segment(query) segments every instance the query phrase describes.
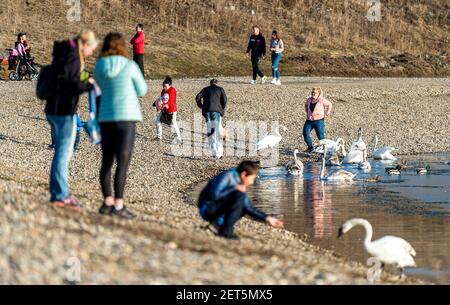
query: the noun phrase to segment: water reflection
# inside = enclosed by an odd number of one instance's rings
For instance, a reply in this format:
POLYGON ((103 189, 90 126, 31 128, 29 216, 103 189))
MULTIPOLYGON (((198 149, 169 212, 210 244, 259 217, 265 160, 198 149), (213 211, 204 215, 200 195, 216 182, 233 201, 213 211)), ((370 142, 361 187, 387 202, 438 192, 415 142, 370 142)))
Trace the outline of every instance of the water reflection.
MULTIPOLYGON (((424 176, 417 175, 414 171, 405 172, 399 177, 389 177, 384 174, 384 168, 390 165, 372 161, 373 170, 369 173, 359 173, 355 182, 346 184, 323 182, 319 181, 320 167, 318 163, 305 164, 305 177, 288 177, 284 168, 276 168, 261 171, 260 176, 254 187, 249 190, 249 194, 256 205, 269 213, 282 216, 288 230, 309 236, 308 242, 330 249, 365 264, 369 257, 362 247, 363 230, 357 229, 351 231, 341 240, 336 240, 337 228, 349 218, 360 217, 369 220, 374 228, 374 239, 387 235, 396 235, 409 241, 417 251, 417 261, 419 268, 408 270, 406 274, 424 279, 431 279, 435 282, 450 283, 450 171, 450 166, 442 161, 448 160, 450 153, 438 156, 413 157, 413 165, 419 165, 426 161, 432 163, 432 168, 429 174, 424 176), (375 175, 383 175, 381 183, 368 183, 362 180, 375 175)), ((355 168, 349 167, 345 170, 355 171, 355 168)))
MULTIPOLYGON (((317 238, 332 237, 332 215, 331 211, 332 207, 332 194, 330 193, 326 195, 324 183, 317 179, 312 180, 304 180, 304 190, 303 194, 305 205, 305 213, 307 218, 314 230, 314 237, 317 238)), ((314 175, 317 170, 319 168, 314 168, 314 175)))

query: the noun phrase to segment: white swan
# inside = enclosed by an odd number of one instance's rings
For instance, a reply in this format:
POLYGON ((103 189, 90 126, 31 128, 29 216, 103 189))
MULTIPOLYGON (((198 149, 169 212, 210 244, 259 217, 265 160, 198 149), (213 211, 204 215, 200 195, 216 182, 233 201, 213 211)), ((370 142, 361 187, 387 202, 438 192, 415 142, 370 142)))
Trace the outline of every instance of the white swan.
POLYGON ((359 128, 358 131, 358 140, 354 141, 351 146, 350 150, 359 149, 357 150, 363 151, 367 149, 367 145, 365 143, 362 138, 362 128, 359 128))
POLYGON ((346 222, 340 227, 338 237, 340 237, 354 227, 359 225, 364 227, 366 232, 363 244, 366 251, 371 255, 379 260, 383 264, 393 265, 402 270, 402 275, 404 267, 415 267, 416 265, 413 257, 415 257, 416 253, 412 246, 408 242, 401 238, 393 236, 385 236, 372 242, 373 230, 371 225, 366 219, 351 219, 346 222))
POLYGON ((378 141, 378 135, 375 135, 375 143, 372 155, 372 157, 376 160, 396 161, 398 159, 392 155, 392 152, 396 149, 388 146, 384 146, 377 149, 378 141))
POLYGON ((287 170, 289 174, 293 175, 298 176, 302 175, 304 170, 304 166, 302 162, 297 158, 299 151, 297 148, 294 152, 294 160, 289 161, 286 165, 286 170, 287 170))
MULTIPOLYGON (((257 144, 257 150, 261 150, 275 147, 282 139, 282 137, 280 133, 279 132, 279 127, 277 126, 275 130, 274 134, 266 136, 260 140, 257 144)), ((285 131, 288 129, 282 125, 283 131, 285 131)))
POLYGON ((369 171, 371 170, 371 165, 369 161, 367 159, 367 150, 364 150, 363 153, 363 161, 359 163, 358 168, 362 170, 369 171))
POLYGON ((314 149, 313 152, 321 154, 324 154, 323 144, 327 146, 327 148, 326 165, 331 166, 339 166, 341 165, 341 161, 339 159, 338 152, 341 151, 342 156, 346 156, 347 154, 345 148, 345 141, 341 138, 339 138, 335 141, 328 139, 320 140, 318 144, 314 149))
POLYGON ((323 145, 327 145, 327 150, 331 156, 335 154, 336 154, 340 149, 344 157, 346 155, 345 146, 345 141, 341 138, 339 138, 335 141, 328 139, 320 140, 318 144, 314 149, 313 152, 323 154, 323 145))
POLYGON ((322 164, 321 168, 320 177, 321 180, 340 181, 351 181, 356 175, 350 172, 343 170, 339 170, 329 174, 329 175, 325 176, 325 168, 327 149, 325 144, 323 147, 324 151, 324 155, 322 157, 322 164))
POLYGON ((349 153, 345 156, 342 162, 344 164, 358 164, 362 162, 364 162, 364 150, 367 150, 367 147, 362 138, 362 128, 359 128, 358 133, 359 137, 358 140, 354 141, 351 146, 349 153))
POLYGON ((358 148, 356 147, 355 147, 349 151, 349 152, 344 158, 342 162, 344 164, 358 164, 364 161, 364 152, 358 148))

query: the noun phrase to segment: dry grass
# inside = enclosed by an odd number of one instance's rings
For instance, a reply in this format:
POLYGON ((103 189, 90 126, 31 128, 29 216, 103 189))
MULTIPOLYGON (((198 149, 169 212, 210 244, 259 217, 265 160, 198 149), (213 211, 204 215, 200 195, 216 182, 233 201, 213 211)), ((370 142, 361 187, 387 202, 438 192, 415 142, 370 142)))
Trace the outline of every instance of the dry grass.
MULTIPOLYGON (((33 51, 39 62, 49 62, 53 40, 66 38, 85 27, 91 28, 102 36, 113 30, 125 33, 128 37, 132 35, 135 22, 145 23, 148 38, 147 75, 158 76, 168 73, 181 76, 220 75, 236 75, 249 74, 249 64, 243 55, 252 24, 258 24, 266 35, 274 28, 279 29, 288 47, 281 67, 286 74, 364 75, 449 75, 448 55, 449 51, 450 5, 448 1, 430 0, 382 0, 382 22, 371 22, 366 19, 368 6, 365 0, 320 1, 304 0, 241 0, 237 1, 217 0, 202 1, 198 0, 122 0, 82 0, 81 22, 68 22, 66 16, 68 8, 65 0, 50 1, 46 0, 4 0, 0 9, 0 16, 3 21, 0 34, 0 47, 10 46, 16 33, 21 30, 28 31, 33 51), (376 62, 382 59, 389 63, 391 55, 411 53, 410 67, 406 64, 402 69, 378 67, 376 62), (347 56, 355 56, 356 62, 347 62, 347 56)), ((268 61, 264 65, 266 71, 270 67, 268 61)))

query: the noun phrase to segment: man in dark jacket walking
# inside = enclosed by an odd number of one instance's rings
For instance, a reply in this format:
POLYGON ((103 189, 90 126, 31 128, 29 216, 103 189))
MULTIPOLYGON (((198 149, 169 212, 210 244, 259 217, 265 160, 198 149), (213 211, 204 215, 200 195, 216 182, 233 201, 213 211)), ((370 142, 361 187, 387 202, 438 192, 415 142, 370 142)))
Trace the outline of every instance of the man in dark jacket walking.
POLYGON ((218 80, 213 78, 210 82, 210 86, 203 89, 200 92, 196 97, 197 106, 202 109, 202 113, 206 120, 207 124, 208 136, 209 150, 211 155, 219 159, 223 156, 223 146, 221 142, 221 136, 222 118, 224 114, 227 102, 227 97, 223 88, 218 86, 218 80))
POLYGON ((144 53, 145 37, 144 28, 143 24, 138 24, 136 27, 136 33, 130 42, 133 47, 133 59, 138 65, 141 71, 143 76, 145 76, 144 71, 144 53))
POLYGON ((260 30, 258 26, 253 26, 253 33, 250 38, 247 49, 247 54, 251 59, 253 70, 253 78, 251 84, 256 84, 257 76, 260 76, 263 84, 266 82, 267 78, 261 71, 259 67, 260 61, 265 57, 266 53, 266 43, 265 39, 260 30))

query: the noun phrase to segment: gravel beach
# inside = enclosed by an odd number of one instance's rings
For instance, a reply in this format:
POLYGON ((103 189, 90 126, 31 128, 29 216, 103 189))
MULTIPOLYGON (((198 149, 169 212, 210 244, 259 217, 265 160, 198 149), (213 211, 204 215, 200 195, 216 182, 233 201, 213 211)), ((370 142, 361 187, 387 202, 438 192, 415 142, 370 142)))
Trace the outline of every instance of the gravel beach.
MULTIPOLYGON (((90 144, 83 133, 80 151, 75 154, 71 164, 71 191, 84 203, 85 209, 81 214, 56 209, 48 204, 47 183, 52 151, 46 148, 50 141, 50 131, 43 112, 43 104, 34 97, 34 82, 0 82, 0 284, 68 284, 67 269, 71 257, 81 261, 81 284, 366 284, 367 267, 306 243, 301 236, 244 219, 236 229, 242 240, 231 242, 218 238, 204 227, 190 193, 193 187, 221 171, 236 165, 243 158, 227 155, 221 161, 199 156, 174 156, 170 145, 174 135, 165 127, 163 142, 153 141, 155 112, 152 104, 161 90, 161 80, 149 81, 149 93, 141 101, 145 121, 138 125, 138 133, 126 191, 129 208, 138 214, 137 220, 127 221, 101 216, 96 212, 102 200, 98 178, 101 149, 90 144)), ((228 95, 229 101, 225 122, 242 121, 278 122, 287 127, 280 145, 280 166, 286 162, 295 148, 306 149, 300 134, 304 121, 304 102, 312 87, 319 85, 335 107, 326 127, 327 138, 343 137, 349 146, 361 126, 367 143, 371 143, 376 131, 381 143, 395 146, 397 155, 450 151, 450 79, 390 78, 283 78, 283 86, 262 85, 250 86, 246 78, 225 78, 221 83, 228 95)), ((178 93, 179 120, 190 124, 199 113, 194 100, 195 94, 209 82, 205 79, 174 80, 178 93)), ((397 281, 395 276, 384 274, 384 283, 409 283, 415 280, 397 281)), ((80 113, 86 120, 87 104, 85 96, 81 102, 80 113)))

